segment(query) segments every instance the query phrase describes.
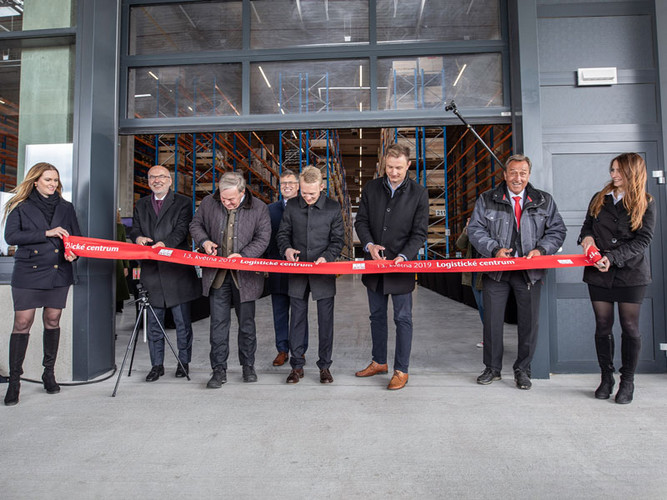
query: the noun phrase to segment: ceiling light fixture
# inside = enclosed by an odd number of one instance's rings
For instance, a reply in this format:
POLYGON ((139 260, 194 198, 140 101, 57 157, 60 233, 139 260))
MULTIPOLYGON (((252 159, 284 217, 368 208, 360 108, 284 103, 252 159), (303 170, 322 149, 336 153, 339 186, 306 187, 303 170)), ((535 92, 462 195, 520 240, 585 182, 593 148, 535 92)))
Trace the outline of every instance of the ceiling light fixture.
POLYGON ((154 78, 155 80, 159 80, 159 77, 155 75, 152 71, 148 71, 148 74, 154 78))
POLYGON ((453 84, 454 88, 456 86, 460 79, 467 66, 467 63, 463 65, 458 75, 453 84))
POLYGON ((153 95, 149 93, 146 94, 138 94, 134 95, 135 98, 139 98, 150 97, 153 95))
POLYGON ((268 79, 261 66, 258 66, 258 68, 268 87, 269 88, 271 88, 271 85, 268 79))

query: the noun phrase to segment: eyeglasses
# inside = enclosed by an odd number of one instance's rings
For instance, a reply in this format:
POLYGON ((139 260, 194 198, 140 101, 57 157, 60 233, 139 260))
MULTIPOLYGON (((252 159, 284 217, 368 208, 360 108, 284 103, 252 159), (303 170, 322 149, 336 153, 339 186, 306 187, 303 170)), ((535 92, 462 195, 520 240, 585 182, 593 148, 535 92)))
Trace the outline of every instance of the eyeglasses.
POLYGON ((171 178, 167 175, 162 174, 160 175, 148 175, 148 179, 149 181, 160 180, 165 180, 171 178))

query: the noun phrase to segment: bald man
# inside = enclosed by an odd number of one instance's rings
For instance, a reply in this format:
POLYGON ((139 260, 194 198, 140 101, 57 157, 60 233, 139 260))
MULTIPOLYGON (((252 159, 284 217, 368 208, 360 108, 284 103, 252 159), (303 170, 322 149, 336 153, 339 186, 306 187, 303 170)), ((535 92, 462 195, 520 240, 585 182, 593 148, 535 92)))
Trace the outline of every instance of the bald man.
MULTIPOLYGON (((148 171, 148 185, 153 193, 138 200, 135 207, 130 239, 137 244, 189 250, 188 239, 192 211, 190 198, 173 192, 171 188, 172 180, 169 170, 157 164, 148 171)), ((190 302, 201 295, 201 286, 194 267, 166 262, 144 260, 141 264, 141 282, 148 292, 149 301, 163 327, 166 310, 170 308, 176 327, 178 357, 183 366, 177 366, 175 377, 185 377, 189 370, 192 352, 193 335, 190 318, 190 302)), ((164 375, 164 339, 161 329, 152 314, 148 314, 148 341, 152 367, 146 378, 147 382, 154 382, 164 375)))

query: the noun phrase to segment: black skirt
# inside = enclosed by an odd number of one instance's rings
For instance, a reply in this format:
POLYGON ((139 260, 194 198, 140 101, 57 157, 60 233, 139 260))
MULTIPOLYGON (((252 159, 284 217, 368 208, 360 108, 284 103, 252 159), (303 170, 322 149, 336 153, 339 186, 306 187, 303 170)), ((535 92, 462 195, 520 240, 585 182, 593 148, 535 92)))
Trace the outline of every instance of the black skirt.
POLYGON ((626 287, 616 287, 608 288, 600 287, 589 284, 588 286, 590 299, 594 301, 628 303, 637 303, 641 304, 643 300, 647 286, 645 285, 626 287))
POLYGON ((14 306, 14 311, 20 311, 46 307, 57 309, 64 309, 66 305, 69 286, 46 289, 31 289, 12 287, 12 294, 14 306))

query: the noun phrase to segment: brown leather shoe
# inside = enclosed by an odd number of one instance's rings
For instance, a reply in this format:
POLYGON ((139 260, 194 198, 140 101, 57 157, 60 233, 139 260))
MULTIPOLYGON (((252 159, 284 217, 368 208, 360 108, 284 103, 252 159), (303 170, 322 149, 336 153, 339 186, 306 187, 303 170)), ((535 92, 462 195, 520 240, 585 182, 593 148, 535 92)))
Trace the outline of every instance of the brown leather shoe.
POLYGON ((294 384, 299 383, 300 379, 304 377, 304 370, 302 369, 292 369, 288 377, 287 378, 286 383, 290 384, 294 384))
POLYGON ((368 377, 373 376, 379 374, 384 374, 388 373, 388 364, 379 364, 374 361, 372 361, 366 368, 362 370, 355 373, 355 376, 360 377, 368 377))
POLYGON ((334 380, 329 370, 330 369, 321 369, 320 372, 320 381, 322 384, 333 383, 334 380))
POLYGON ((390 382, 387 387, 388 390, 398 390, 403 388, 407 384, 408 380, 408 374, 402 372, 398 370, 394 370, 394 373, 390 382))
POLYGON ((284 365, 287 361, 290 355, 286 352, 279 352, 276 357, 273 361, 273 366, 280 366, 284 365))

